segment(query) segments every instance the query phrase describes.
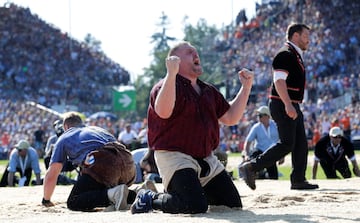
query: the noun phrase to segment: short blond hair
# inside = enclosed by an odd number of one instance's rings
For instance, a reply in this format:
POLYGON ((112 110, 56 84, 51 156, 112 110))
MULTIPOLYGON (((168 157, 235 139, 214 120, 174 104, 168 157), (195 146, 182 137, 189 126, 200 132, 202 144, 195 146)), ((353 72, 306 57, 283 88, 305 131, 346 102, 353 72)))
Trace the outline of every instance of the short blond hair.
POLYGON ((186 41, 181 41, 177 43, 169 50, 168 55, 168 57, 173 56, 177 50, 181 47, 185 45, 191 46, 193 47, 190 42, 186 41))
POLYGON ((69 127, 75 127, 83 125, 82 119, 81 119, 80 115, 76 112, 69 112, 65 114, 63 118, 63 123, 64 127, 66 125, 69 127))

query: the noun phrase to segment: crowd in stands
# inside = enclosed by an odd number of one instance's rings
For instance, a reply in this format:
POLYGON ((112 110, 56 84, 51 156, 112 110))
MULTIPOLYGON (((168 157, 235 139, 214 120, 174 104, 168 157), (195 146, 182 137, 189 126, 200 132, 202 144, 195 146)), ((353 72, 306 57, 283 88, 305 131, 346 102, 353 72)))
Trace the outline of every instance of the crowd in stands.
POLYGON ((10 98, 14 100, 30 100, 49 107, 53 105, 64 103, 71 104, 77 104, 80 109, 87 109, 88 105, 92 105, 102 102, 111 102, 112 97, 103 89, 109 86, 118 85, 127 85, 130 80, 130 74, 118 64, 113 61, 100 51, 96 49, 86 42, 79 42, 73 39, 69 38, 68 34, 42 20, 36 14, 32 14, 29 8, 23 8, 11 3, 0 8, 0 30, 1 34, 0 43, 0 98, 10 98))
MULTIPOLYGON (((41 155, 44 151, 45 147, 48 138, 55 134, 53 126, 53 122, 62 118, 57 113, 49 112, 50 110, 41 109, 37 104, 33 103, 0 99, 0 106, 1 110, 0 115, 0 159, 4 159, 8 158, 9 152, 20 139, 26 139, 41 155)), ((131 121, 131 129, 135 131, 138 135, 141 130, 147 127, 147 120, 139 117, 135 118, 135 120, 126 120, 119 117, 119 119, 115 121, 105 117, 94 119, 90 119, 85 117, 84 122, 88 125, 98 126, 108 130, 117 137, 125 128, 127 124, 131 121)), ((139 141, 139 146, 140 145, 140 138, 139 141)))
POLYGON ((360 2, 348 0, 319 1, 309 0, 288 0, 271 7, 264 5, 258 9, 257 16, 251 20, 248 24, 239 23, 234 29, 228 27, 223 30, 223 38, 218 40, 216 48, 219 52, 223 52, 223 63, 228 76, 232 76, 232 68, 243 67, 247 67, 253 69, 257 75, 256 78, 256 84, 262 86, 268 85, 271 81, 271 61, 277 50, 284 44, 285 38, 284 34, 289 23, 296 21, 302 21, 312 28, 310 48, 305 54, 304 62, 306 66, 307 74, 307 80, 316 82, 320 78, 329 77, 333 76, 336 80, 339 75, 341 79, 346 77, 350 79, 352 75, 358 76, 359 72, 357 68, 360 61, 360 53, 358 49, 360 42, 360 36, 358 32, 360 25, 356 22, 360 15, 360 2), (340 9, 335 13, 333 12, 334 8, 340 9), (252 25, 254 20, 256 25, 252 25))
MULTIPOLYGON (((360 15, 360 2, 348 0, 317 1, 311 0, 290 0, 286 1, 270 1, 266 4, 258 5, 256 17, 248 21, 240 19, 236 23, 236 27, 232 29, 227 26, 223 31, 223 36, 216 41, 215 48, 218 52, 223 54, 223 72, 226 79, 233 79, 233 71, 241 67, 246 67, 255 70, 255 86, 257 106, 249 106, 247 120, 239 124, 240 128, 233 128, 229 130, 230 145, 233 141, 240 142, 240 148, 249 126, 247 122, 253 120, 254 108, 267 103, 268 90, 272 80, 271 61, 276 52, 284 43, 286 38, 283 34, 288 25, 292 22, 301 21, 311 27, 311 41, 309 49, 304 55, 304 61, 307 72, 307 90, 305 100, 303 104, 306 117, 305 122, 308 126, 309 141, 318 132, 325 135, 332 125, 340 125, 346 129, 352 129, 352 136, 359 135, 359 100, 360 74, 359 70, 360 62, 360 36, 359 32, 360 24, 356 22, 360 15), (351 120, 351 124, 341 124, 341 120, 346 116, 351 120), (231 137, 233 132, 238 137, 231 137), (334 14, 334 8, 339 9, 334 14)), ((239 82, 231 82, 233 90, 238 88, 239 82)))
MULTIPOLYGON (((234 69, 241 67, 253 68, 256 75, 256 100, 249 103, 246 113, 237 126, 221 128, 222 141, 220 147, 224 150, 236 152, 242 150, 244 140, 250 128, 257 118, 255 110, 262 105, 267 104, 268 89, 271 82, 271 61, 276 52, 285 41, 284 30, 291 21, 302 21, 312 27, 310 50, 303 55, 307 71, 307 91, 303 106, 307 134, 310 147, 333 126, 338 125, 352 138, 360 137, 360 92, 360 49, 360 24, 356 21, 360 16, 360 2, 349 0, 316 1, 312 0, 288 0, 272 5, 266 4, 259 6, 256 17, 245 23, 239 23, 234 29, 225 29, 223 38, 217 41, 214 49, 223 55, 224 79, 232 78, 234 69), (337 13, 332 12, 336 7, 337 13)), ((79 110, 86 110, 87 106, 95 104, 99 101, 111 100, 98 89, 111 84, 126 84, 129 80, 129 74, 117 64, 113 62, 100 52, 94 52, 84 44, 74 41, 70 50, 67 35, 48 25, 38 17, 31 16, 30 10, 11 5, 0 9, 0 30, 2 38, 0 38, 0 109, 0 133, 2 148, 6 150, 23 137, 34 143, 34 132, 44 126, 44 139, 53 134, 52 123, 59 117, 22 102, 30 99, 46 106, 61 103, 57 100, 63 99, 72 104, 79 103, 79 110), (80 105, 79 98, 89 104, 80 105), (23 33, 23 28, 30 29, 23 33), (27 27, 22 24, 33 24, 27 27), (86 79, 80 78, 86 75, 86 79)), ((136 120, 125 120, 120 118, 115 123, 105 119, 88 121, 88 124, 101 126, 110 130, 117 137, 128 122, 132 122, 132 129, 138 133, 147 123, 140 118, 136 120)))

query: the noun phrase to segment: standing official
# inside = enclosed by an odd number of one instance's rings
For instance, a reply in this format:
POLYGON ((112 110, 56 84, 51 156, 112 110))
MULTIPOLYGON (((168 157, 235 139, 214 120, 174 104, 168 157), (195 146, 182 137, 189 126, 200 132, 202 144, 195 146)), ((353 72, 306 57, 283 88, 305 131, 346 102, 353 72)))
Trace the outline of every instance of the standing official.
POLYGON ((256 158, 244 163, 239 169, 247 185, 253 190, 256 188, 255 181, 255 172, 264 168, 272 165, 290 152, 292 153, 292 165, 293 167, 290 178, 291 184, 291 189, 316 189, 319 185, 311 184, 306 180, 305 176, 307 165, 308 148, 304 125, 304 119, 303 114, 300 108, 304 95, 305 86, 306 82, 305 67, 303 63, 303 51, 307 50, 310 42, 310 28, 304 24, 290 24, 287 29, 287 41, 274 58, 272 65, 273 69, 273 82, 270 97, 269 107, 271 112, 271 115, 278 127, 280 141, 265 152, 256 158))

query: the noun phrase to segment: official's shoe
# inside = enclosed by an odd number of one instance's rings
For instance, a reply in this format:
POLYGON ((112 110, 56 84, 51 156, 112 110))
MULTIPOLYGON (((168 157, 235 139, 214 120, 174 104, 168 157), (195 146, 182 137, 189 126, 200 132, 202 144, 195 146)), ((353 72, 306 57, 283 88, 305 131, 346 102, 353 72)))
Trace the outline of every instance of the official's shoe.
POLYGON ((152 211, 152 203, 154 196, 155 198, 155 193, 152 191, 147 189, 140 189, 138 193, 136 198, 130 209, 132 214, 142 213, 146 213, 152 211))
POLYGON ((114 207, 116 211, 121 210, 123 210, 127 208, 127 199, 129 191, 127 186, 124 184, 122 184, 108 190, 108 195, 109 199, 114 205, 114 207))
POLYGON ((292 183, 291 188, 293 190, 308 190, 317 189, 320 187, 316 184, 310 184, 309 182, 305 181, 304 182, 294 183, 292 183))
POLYGON ((256 176, 254 171, 252 169, 251 163, 247 162, 244 162, 241 166, 240 164, 239 171, 240 173, 238 174, 242 176, 246 184, 253 190, 257 189, 256 188, 255 180, 256 176))

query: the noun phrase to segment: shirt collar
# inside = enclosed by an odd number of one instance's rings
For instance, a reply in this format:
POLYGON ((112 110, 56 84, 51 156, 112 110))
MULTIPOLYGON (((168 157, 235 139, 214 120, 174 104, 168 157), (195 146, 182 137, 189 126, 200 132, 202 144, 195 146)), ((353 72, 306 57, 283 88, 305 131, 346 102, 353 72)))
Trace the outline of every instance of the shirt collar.
POLYGON ((340 142, 336 147, 331 141, 330 143, 331 147, 335 149, 338 149, 340 146, 340 142))
POLYGON ((292 42, 291 41, 287 41, 287 43, 291 44, 292 48, 293 46, 297 52, 298 52, 301 57, 302 60, 303 58, 303 51, 296 45, 292 42))
MULTIPOLYGON (((178 74, 177 76, 178 80, 179 80, 183 83, 185 83, 191 85, 191 81, 185 77, 181 75, 178 74)), ((201 87, 199 88, 203 89, 207 87, 204 83, 204 82, 199 79, 197 79, 197 84, 201 87)))

